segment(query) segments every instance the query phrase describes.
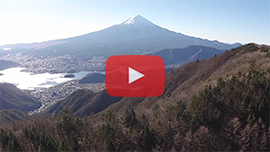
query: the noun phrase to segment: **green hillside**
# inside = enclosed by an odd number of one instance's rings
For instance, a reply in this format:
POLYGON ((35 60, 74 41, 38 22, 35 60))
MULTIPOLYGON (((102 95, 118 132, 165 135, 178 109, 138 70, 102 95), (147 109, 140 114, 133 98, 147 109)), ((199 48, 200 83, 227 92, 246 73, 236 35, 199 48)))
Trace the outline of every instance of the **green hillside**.
POLYGON ((8 109, 2 109, 4 110, 0 110, 0 122, 9 122, 15 120, 22 120, 26 118, 27 118, 27 114, 21 111, 15 109, 11 109, 7 110, 8 109))
POLYGON ((15 86, 11 84, 5 83, 0 83, 0 110, 5 109, 14 109, 26 112, 33 110, 40 107, 41 105, 41 103, 35 98, 23 92, 15 86))
POLYGON ((71 112, 80 116, 84 116, 97 113, 105 109, 112 104, 121 100, 121 97, 112 97, 107 94, 106 90, 101 91, 97 93, 95 93, 89 90, 85 90, 81 89, 76 91, 69 96, 65 99, 56 103, 56 104, 52 106, 43 113, 43 115, 60 114, 63 110, 67 110, 71 112))

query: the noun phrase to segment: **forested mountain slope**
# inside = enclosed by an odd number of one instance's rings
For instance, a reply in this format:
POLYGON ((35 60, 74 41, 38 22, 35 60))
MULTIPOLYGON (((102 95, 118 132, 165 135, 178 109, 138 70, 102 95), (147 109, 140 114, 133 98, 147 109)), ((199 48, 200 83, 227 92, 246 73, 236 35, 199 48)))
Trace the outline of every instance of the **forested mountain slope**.
POLYGON ((61 114, 64 110, 68 110, 69 111, 80 116, 84 116, 97 113, 105 109, 112 104, 121 100, 123 98, 119 97, 115 97, 109 96, 105 90, 95 93, 89 90, 85 90, 81 89, 74 92, 69 96, 65 99, 58 102, 45 111, 42 115, 61 114))
POLYGON ((14 120, 21 120, 27 117, 27 112, 39 108, 41 105, 41 103, 35 98, 30 95, 25 93, 12 84, 6 83, 0 83, 0 123, 1 123, 14 120))
POLYGON ((166 75, 166 84, 164 92, 161 96, 152 98, 124 98, 98 114, 82 118, 76 116, 65 110, 61 114, 61 116, 48 118, 37 118, 22 122, 5 124, 1 125, 1 149, 6 150, 18 150, 35 151, 39 150, 48 151, 133 151, 248 151, 269 151, 270 130, 269 125, 270 75, 270 51, 268 46, 261 46, 254 44, 248 44, 225 52, 215 57, 186 64, 166 75))
POLYGON ((23 92, 15 86, 11 84, 5 83, 0 83, 0 110, 5 109, 13 109, 20 110, 25 112, 33 110, 41 106, 41 102, 40 104, 37 99, 23 92))
POLYGON ((247 45, 230 50, 223 53, 215 57, 203 60, 199 60, 184 65, 166 75, 165 85, 165 89, 162 95, 158 97, 144 98, 124 98, 110 110, 118 112, 116 113, 120 113, 131 107, 137 107, 134 109, 139 111, 137 112, 148 113, 146 109, 150 108, 156 104, 159 104, 163 107, 169 104, 174 104, 180 100, 190 101, 194 95, 198 93, 204 89, 206 85, 210 85, 215 86, 219 78, 227 79, 232 77, 233 75, 237 75, 239 72, 243 74, 248 72, 252 67, 256 69, 261 69, 265 71, 269 70, 270 64, 269 53, 265 52, 270 48, 266 46, 262 47, 258 45, 254 44, 247 44, 247 45))

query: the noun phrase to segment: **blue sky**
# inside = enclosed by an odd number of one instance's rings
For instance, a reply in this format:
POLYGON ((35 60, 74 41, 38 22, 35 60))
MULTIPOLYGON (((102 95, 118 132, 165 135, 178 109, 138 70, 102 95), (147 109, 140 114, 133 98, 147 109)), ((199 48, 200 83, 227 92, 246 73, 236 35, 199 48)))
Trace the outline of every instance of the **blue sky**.
POLYGON ((87 0, 0 0, 0 45, 16 43, 23 43, 38 42, 56 39, 66 38, 84 34, 100 30, 115 24, 119 24, 130 16, 139 14, 156 24, 167 29, 184 34, 211 40, 216 40, 227 43, 236 43, 234 42, 246 43, 253 42, 261 44, 270 44, 270 0, 225 0, 197 1, 155 0, 151 1, 147 0, 98 0, 100 1, 87 0))

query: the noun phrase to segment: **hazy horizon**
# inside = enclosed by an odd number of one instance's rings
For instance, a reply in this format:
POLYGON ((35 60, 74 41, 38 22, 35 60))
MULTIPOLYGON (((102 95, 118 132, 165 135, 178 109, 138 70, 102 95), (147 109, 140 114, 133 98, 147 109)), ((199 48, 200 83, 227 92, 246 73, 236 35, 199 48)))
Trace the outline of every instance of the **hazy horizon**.
POLYGON ((270 1, 156 1, 100 1, 76 1, 72 0, 64 1, 60 0, 56 1, 47 0, 43 1, 24 0, 20 1, 14 0, 9 1, 0 0, 0 18, 2 23, 0 30, 0 46, 8 44, 41 42, 51 40, 67 38, 73 37, 101 30, 114 25, 119 24, 131 16, 136 15, 140 15, 157 25, 170 30, 190 36, 211 40, 215 40, 230 44, 239 42, 243 44, 253 42, 260 44, 270 44, 270 16, 269 12, 270 8, 270 1))

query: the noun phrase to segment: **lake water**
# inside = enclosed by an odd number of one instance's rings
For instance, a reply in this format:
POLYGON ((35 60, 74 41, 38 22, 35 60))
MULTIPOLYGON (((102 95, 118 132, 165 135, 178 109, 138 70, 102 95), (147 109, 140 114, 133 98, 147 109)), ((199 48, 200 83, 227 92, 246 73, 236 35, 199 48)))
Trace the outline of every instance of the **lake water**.
POLYGON ((50 74, 51 73, 33 74, 28 72, 24 72, 21 70, 26 69, 21 67, 17 67, 15 68, 11 68, 0 71, 1 74, 4 74, 2 75, 0 75, 0 83, 5 83, 3 82, 10 83, 11 83, 17 86, 18 88, 23 89, 33 90, 51 87, 59 84, 62 83, 72 80, 80 79, 89 73, 93 73, 90 71, 84 71, 76 73, 72 73, 76 76, 73 78, 64 78, 64 76, 68 73, 50 74))

